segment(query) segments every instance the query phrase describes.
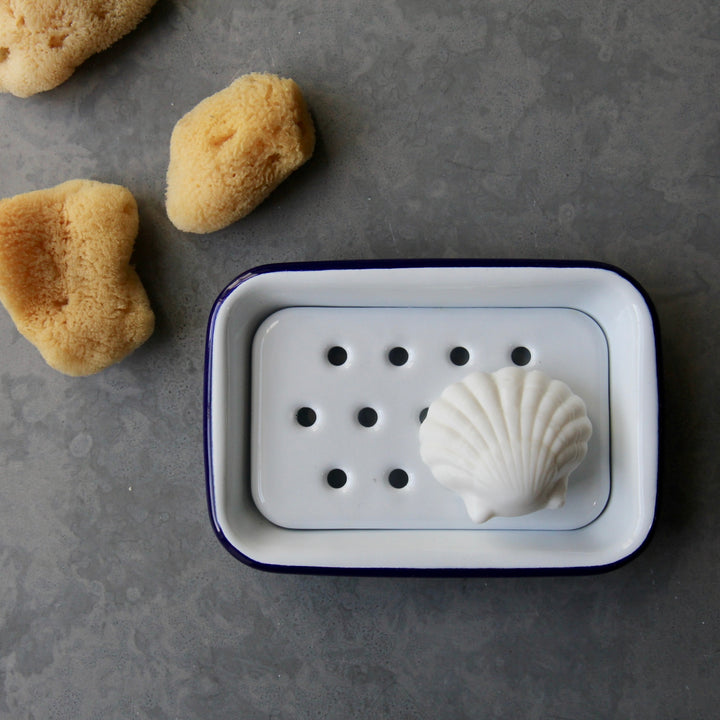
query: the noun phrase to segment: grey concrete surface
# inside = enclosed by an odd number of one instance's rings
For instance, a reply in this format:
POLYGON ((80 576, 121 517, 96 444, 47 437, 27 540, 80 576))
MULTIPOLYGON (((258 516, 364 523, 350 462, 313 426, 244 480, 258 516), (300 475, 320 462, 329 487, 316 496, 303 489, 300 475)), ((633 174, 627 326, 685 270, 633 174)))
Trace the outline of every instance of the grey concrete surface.
POLYGON ((711 0, 598 1, 346 0, 161 0, 138 30, 83 65, 62 87, 25 100, 0 95, 0 198, 82 177, 124 184, 137 196, 141 220, 135 260, 157 314, 158 327, 150 342, 120 364, 90 378, 70 379, 50 369, 0 310, 0 717, 21 719, 370 718, 700 719, 717 717, 720 700, 720 469, 718 392, 720 341, 720 6, 711 0), (414 257, 587 259, 617 264, 641 281, 656 304, 662 329, 664 414, 661 498, 654 535, 642 555, 612 572, 580 576, 447 578, 318 577, 262 573, 238 562, 217 542, 207 516, 201 436, 204 332, 212 301, 230 279, 259 263, 295 260, 414 257), (164 213, 163 197, 170 131, 179 117, 204 97, 249 71, 270 71, 294 78, 305 91, 319 132, 315 157, 244 221, 211 236, 191 236, 175 230, 164 213))

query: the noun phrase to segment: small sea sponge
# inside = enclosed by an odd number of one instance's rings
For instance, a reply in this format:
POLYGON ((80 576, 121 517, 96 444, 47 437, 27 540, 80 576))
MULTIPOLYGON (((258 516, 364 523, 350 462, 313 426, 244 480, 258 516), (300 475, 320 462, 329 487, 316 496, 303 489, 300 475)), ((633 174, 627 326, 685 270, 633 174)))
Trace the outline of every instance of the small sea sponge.
POLYGON ((73 180, 49 189, 34 191, 0 201, 0 298, 21 334, 36 346, 48 364, 61 372, 75 376, 92 374, 120 360, 141 345, 153 333, 154 316, 140 278, 129 263, 138 229, 138 213, 135 199, 127 189, 121 186, 86 180, 73 180))
POLYGON ((54 88, 68 79, 79 65, 92 55, 108 47, 136 27, 157 0, 0 0, 0 92, 9 92, 19 97, 25 97, 54 88))
POLYGON ((310 158, 314 149, 315 133, 309 111, 299 88, 294 81, 269 74, 251 74, 239 78, 228 87, 205 99, 179 120, 173 131, 170 144, 170 158, 167 176, 167 213, 172 223, 180 230, 197 233, 213 232, 229 225, 248 214, 258 205, 286 178, 310 158))

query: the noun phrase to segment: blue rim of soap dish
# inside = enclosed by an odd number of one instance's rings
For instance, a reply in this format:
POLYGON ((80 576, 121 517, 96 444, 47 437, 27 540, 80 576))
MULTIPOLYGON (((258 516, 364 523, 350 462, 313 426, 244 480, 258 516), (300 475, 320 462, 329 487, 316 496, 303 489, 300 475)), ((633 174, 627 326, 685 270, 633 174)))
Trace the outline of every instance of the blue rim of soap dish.
POLYGON ((211 521, 218 540, 233 556, 252 567, 276 572, 390 575, 465 575, 558 573, 606 570, 633 558, 646 544, 654 524, 657 490, 659 439, 659 326, 652 302, 640 284, 621 269, 602 263, 578 261, 461 260, 355 261, 311 262, 263 265, 242 273, 221 292, 212 308, 207 329, 204 386, 204 441, 207 501, 211 521), (262 322, 277 309, 300 307, 561 307, 577 309, 591 316, 602 327, 610 346, 612 457, 614 483, 608 504, 598 518, 584 527, 569 531, 468 530, 294 530, 276 526, 260 514, 252 498, 249 478, 251 341, 262 322))

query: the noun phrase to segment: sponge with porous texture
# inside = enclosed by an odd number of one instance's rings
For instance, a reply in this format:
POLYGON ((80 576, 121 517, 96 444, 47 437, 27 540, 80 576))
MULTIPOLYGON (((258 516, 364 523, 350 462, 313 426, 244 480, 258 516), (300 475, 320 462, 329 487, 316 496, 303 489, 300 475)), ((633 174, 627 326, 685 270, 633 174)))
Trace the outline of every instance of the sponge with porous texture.
POLYGON ((157 0, 0 0, 0 92, 9 92, 19 97, 25 97, 54 88, 69 78, 77 67, 90 56, 108 47, 137 26, 157 0))
POLYGON ((138 229, 137 205, 131 193, 121 186, 86 180, 73 180, 52 188, 31 192, 0 201, 0 300, 6 308, 20 333, 36 346, 48 364, 61 372, 75 376, 92 374, 120 360, 143 343, 153 332, 154 318, 146 293, 130 259, 138 229))
POLYGON ((224 89, 202 101, 178 121, 171 136, 167 186, 166 209, 171 222, 180 230, 197 233, 209 233, 225 227, 248 214, 258 205, 287 177, 311 157, 315 142, 314 126, 300 89, 294 81, 269 74, 250 74, 240 78, 224 89))

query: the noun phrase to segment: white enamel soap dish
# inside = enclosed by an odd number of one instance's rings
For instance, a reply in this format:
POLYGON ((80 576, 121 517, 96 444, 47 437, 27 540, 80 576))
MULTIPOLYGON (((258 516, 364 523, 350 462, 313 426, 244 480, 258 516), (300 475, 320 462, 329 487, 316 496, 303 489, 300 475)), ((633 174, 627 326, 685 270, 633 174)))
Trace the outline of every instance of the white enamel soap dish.
MULTIPOLYGON (((414 262, 310 263, 266 266, 246 272, 225 289, 213 307, 207 337, 205 438, 208 499, 216 534, 229 551, 248 564, 282 571, 413 572, 563 569, 604 567, 628 558, 643 544, 653 523, 656 496, 658 440, 658 388, 655 320, 649 301, 636 283, 614 267, 587 263, 414 262), (532 379, 531 392, 555 379, 547 403, 573 396, 587 414, 581 435, 582 452, 564 440, 555 443, 576 458, 518 515, 502 498, 470 497, 444 478, 447 454, 421 450, 420 427, 427 437, 435 424, 435 402, 447 388, 472 378, 532 379)), ((496 453, 508 465, 545 450, 537 440, 515 440, 512 427, 496 453)), ((509 409, 501 424, 534 422, 535 415, 509 409)), ((471 431, 454 425, 466 410, 453 409, 452 434, 471 431)))

